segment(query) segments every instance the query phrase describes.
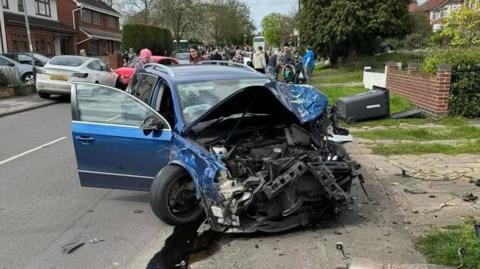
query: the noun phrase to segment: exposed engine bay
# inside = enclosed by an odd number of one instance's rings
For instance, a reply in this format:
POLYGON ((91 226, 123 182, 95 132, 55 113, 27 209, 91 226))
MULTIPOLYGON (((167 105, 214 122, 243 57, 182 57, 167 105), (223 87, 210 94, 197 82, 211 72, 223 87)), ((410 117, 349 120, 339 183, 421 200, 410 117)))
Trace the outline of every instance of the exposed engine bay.
POLYGON ((348 134, 346 130, 334 126, 327 129, 329 120, 323 116, 322 119, 309 124, 305 124, 274 122, 270 124, 246 124, 242 127, 214 138, 205 137, 196 141, 201 143, 223 163, 227 169, 218 172, 214 181, 222 199, 221 203, 203 205, 205 206, 210 224, 215 230, 230 232, 279 232, 303 225, 320 218, 328 212, 335 212, 349 201, 349 193, 354 179, 364 180, 358 172, 359 166, 356 162, 352 161, 343 146, 329 140, 329 133, 348 134))

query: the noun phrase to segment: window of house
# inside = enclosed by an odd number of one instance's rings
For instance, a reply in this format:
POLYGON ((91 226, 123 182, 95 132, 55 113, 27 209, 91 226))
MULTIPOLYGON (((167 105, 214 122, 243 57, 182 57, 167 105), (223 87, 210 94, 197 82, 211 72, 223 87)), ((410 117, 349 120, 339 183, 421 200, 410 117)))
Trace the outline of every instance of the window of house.
POLYGON ((109 16, 107 18, 107 26, 110 28, 117 28, 116 19, 115 17, 109 16))
POLYGON ((46 16, 50 17, 51 16, 50 1, 51 0, 35 0, 36 4, 36 13, 37 15, 46 16))
POLYGON ((99 25, 101 25, 101 20, 100 13, 96 12, 90 12, 92 13, 93 23, 99 25))
POLYGON ((89 22, 90 24, 91 20, 91 11, 83 9, 81 11, 81 18, 83 22, 89 22))
POLYGON ((2 5, 4 9, 8 9, 9 7, 9 5, 8 0, 0 0, 2 1, 2 5))
POLYGON ((18 0, 18 11, 20 12, 24 12, 23 1, 22 0, 18 0))

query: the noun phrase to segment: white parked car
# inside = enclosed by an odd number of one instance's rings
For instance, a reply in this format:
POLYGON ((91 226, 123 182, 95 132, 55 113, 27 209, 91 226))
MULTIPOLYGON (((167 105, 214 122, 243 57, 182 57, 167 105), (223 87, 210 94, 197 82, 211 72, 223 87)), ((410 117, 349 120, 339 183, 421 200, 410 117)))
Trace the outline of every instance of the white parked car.
POLYGON ((66 95, 70 95, 71 83, 74 82, 81 82, 94 83, 114 87, 117 81, 118 75, 112 72, 105 63, 98 59, 94 58, 79 56, 64 56, 54 56, 44 67, 37 70, 37 76, 36 87, 39 96, 43 98, 49 98, 51 94, 66 95))
POLYGON ((175 57, 179 63, 179 64, 183 65, 187 65, 190 64, 190 57, 189 53, 177 53, 175 56, 175 57))
POLYGON ((244 64, 252 67, 252 59, 253 53, 251 52, 246 52, 243 58, 244 62, 244 64))

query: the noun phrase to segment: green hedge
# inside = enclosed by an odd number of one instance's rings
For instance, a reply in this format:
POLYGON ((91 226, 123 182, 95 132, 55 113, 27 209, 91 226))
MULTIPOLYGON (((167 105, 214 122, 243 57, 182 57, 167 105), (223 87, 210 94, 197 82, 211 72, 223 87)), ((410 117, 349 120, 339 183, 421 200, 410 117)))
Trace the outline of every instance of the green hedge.
POLYGON ((386 62, 400 62, 405 63, 416 62, 421 63, 424 59, 430 52, 420 51, 422 52, 403 52, 383 53, 375 55, 365 56, 350 56, 345 58, 341 60, 338 67, 351 70, 362 70, 366 66, 370 66, 374 68, 384 68, 386 62))
POLYGON ((169 55, 172 53, 173 45, 173 41, 171 33, 168 29, 159 28, 159 27, 137 24, 128 24, 123 27, 122 40, 122 49, 125 50, 132 48, 137 52, 144 48, 150 49, 154 55, 169 55))
POLYGON ((480 117, 480 49, 454 50, 438 52, 426 58, 422 66, 422 70, 429 73, 435 73, 439 64, 448 64, 452 65, 452 80, 451 93, 449 103, 449 114, 453 116, 462 116, 472 118, 476 118, 480 117))

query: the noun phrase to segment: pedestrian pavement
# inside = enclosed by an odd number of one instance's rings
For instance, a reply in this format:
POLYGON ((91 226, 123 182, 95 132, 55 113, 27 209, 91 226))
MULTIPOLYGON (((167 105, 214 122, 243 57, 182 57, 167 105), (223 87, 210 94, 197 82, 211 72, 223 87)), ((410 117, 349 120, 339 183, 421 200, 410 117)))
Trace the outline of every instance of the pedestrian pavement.
POLYGON ((36 94, 25 96, 19 96, 2 99, 0 99, 0 117, 17 113, 25 111, 50 105, 57 103, 60 99, 45 99, 41 98, 36 94))

